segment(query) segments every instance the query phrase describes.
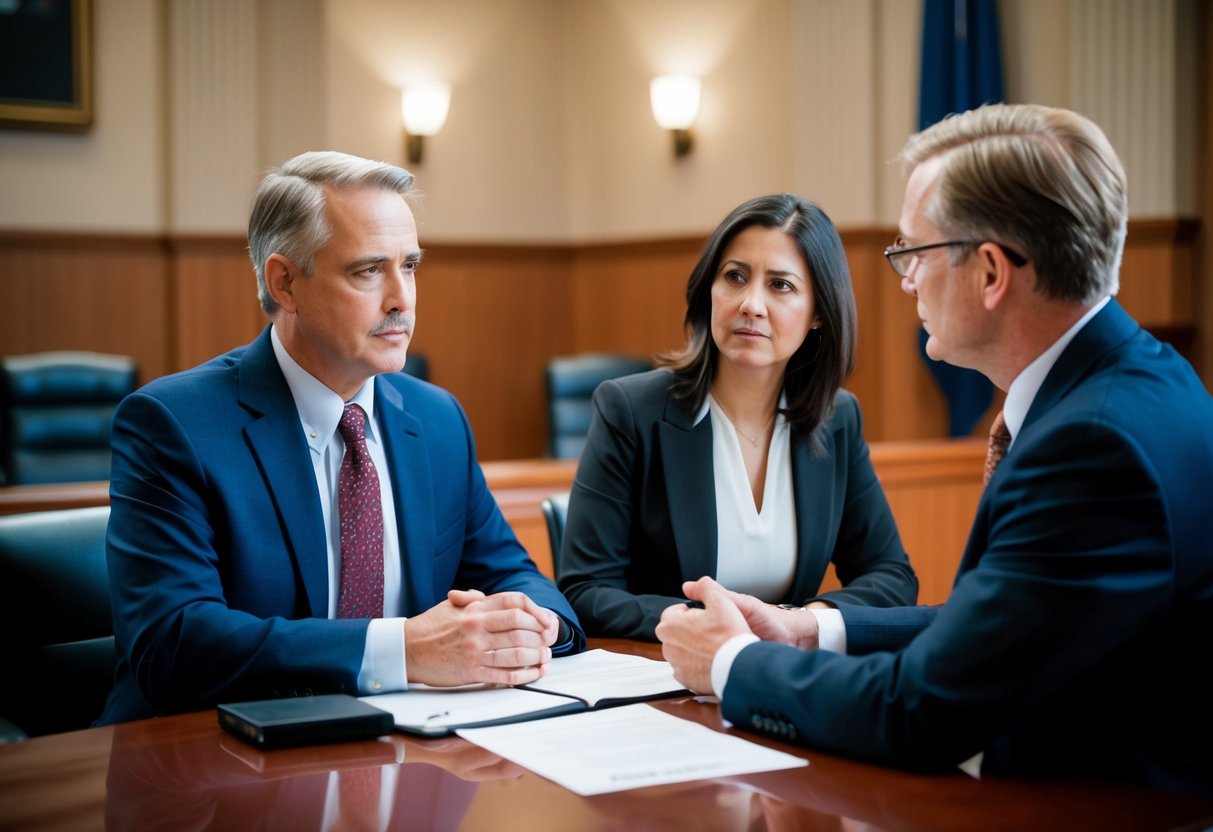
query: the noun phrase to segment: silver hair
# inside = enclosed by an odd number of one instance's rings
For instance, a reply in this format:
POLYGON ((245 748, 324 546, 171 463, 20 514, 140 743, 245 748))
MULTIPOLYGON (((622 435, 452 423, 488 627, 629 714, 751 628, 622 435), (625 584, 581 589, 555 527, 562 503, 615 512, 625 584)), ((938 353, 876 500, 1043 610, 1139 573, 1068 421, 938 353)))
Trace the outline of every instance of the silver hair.
POLYGON ((255 195, 248 228, 248 250, 256 275, 259 301, 264 313, 273 318, 279 307, 268 291, 264 269, 267 258, 276 253, 287 258, 307 275, 312 274, 316 252, 329 241, 331 231, 325 216, 325 187, 363 187, 393 191, 404 196, 411 192, 414 178, 410 172, 396 166, 334 151, 313 151, 298 155, 266 175, 261 182, 255 195))

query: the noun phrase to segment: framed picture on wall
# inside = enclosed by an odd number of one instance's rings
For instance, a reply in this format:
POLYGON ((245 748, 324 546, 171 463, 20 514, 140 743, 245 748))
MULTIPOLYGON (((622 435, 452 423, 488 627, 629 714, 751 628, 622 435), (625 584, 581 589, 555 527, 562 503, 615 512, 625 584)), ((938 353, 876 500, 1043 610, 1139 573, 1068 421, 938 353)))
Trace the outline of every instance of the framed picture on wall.
POLYGON ((89 128, 93 120, 91 17, 92 0, 0 0, 0 127, 81 131, 89 128))

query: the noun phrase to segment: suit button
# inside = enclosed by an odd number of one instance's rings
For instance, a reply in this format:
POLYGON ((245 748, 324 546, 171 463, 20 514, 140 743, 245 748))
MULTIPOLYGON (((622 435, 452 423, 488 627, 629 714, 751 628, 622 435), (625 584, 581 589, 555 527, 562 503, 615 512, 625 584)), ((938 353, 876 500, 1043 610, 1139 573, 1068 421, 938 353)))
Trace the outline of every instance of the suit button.
POLYGON ((756 729, 761 729, 763 726, 763 718, 757 714, 753 714, 751 720, 751 726, 756 729))

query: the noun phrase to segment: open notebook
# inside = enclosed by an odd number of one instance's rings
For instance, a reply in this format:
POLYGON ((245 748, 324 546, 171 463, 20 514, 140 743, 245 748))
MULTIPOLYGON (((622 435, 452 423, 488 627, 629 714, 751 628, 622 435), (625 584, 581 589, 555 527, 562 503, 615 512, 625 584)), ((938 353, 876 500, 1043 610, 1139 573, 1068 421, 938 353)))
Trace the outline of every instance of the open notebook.
POLYGON ((457 729, 504 724, 639 702, 690 693, 675 680, 669 663, 596 649, 581 654, 553 659, 547 676, 526 686, 510 687, 474 685, 444 689, 412 684, 406 692, 361 697, 361 700, 391 713, 399 730, 424 736, 439 736, 452 733, 457 729))

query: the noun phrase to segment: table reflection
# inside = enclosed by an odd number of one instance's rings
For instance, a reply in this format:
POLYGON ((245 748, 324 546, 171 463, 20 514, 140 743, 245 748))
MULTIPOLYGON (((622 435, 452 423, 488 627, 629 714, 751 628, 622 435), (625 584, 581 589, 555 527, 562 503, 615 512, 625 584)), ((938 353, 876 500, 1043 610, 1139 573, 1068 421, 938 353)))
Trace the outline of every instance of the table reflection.
POLYGON ((113 830, 198 829, 234 829, 273 830, 375 828, 457 829, 481 781, 519 778, 524 770, 494 754, 456 738, 421 741, 393 735, 370 741, 263 751, 222 732, 166 733, 156 719, 115 726, 106 783, 106 827, 113 830))

